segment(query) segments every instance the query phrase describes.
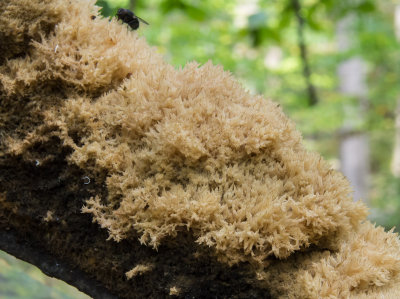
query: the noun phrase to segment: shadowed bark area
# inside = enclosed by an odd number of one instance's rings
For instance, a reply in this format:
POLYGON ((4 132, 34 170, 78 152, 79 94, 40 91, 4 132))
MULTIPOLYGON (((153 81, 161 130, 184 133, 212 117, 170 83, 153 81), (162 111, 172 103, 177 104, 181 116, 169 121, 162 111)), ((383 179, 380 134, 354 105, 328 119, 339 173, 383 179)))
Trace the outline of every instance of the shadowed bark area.
POLYGON ((103 178, 95 178, 75 167, 68 165, 65 158, 71 150, 62 146, 56 137, 44 144, 36 144, 30 149, 31 155, 52 156, 52 160, 41 164, 24 161, 21 157, 6 155, 0 158, 0 194, 2 194, 0 204, 0 249, 37 266, 45 273, 53 277, 63 280, 95 298, 162 298, 172 296, 183 298, 270 298, 265 290, 257 288, 246 283, 247 269, 246 265, 230 268, 215 261, 208 249, 197 246, 194 241, 187 243, 190 232, 181 232, 176 239, 168 242, 156 251, 140 244, 136 237, 119 242, 107 241, 107 232, 92 222, 90 215, 81 213, 81 209, 86 199, 93 195, 105 193, 103 178), (152 270, 127 280, 125 273, 137 265, 149 262, 154 265, 152 270), (89 185, 87 180, 86 176, 91 178, 89 185))
POLYGON ((48 276, 62 279, 66 282, 76 287, 87 294, 95 298, 118 298, 110 293, 103 286, 75 267, 70 265, 69 263, 56 258, 42 249, 38 246, 34 247, 28 240, 19 239, 16 237, 18 233, 9 229, 6 231, 0 231, 0 248, 4 251, 20 259, 37 266, 48 276))

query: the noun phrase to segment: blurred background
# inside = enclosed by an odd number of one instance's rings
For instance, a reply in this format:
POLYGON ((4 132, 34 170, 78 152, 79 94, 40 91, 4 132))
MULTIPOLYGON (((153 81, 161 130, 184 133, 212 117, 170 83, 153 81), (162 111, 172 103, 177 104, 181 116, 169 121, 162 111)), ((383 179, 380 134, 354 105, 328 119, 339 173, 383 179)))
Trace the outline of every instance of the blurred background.
MULTIPOLYGON (((101 13, 105 18, 114 17, 118 8, 128 8, 151 25, 141 24, 138 31, 166 60, 177 68, 182 67, 188 62, 195 60, 202 64, 210 60, 215 64, 219 64, 232 73, 250 93, 261 94, 281 104, 286 114, 294 121, 304 137, 307 148, 320 153, 334 168, 342 171, 352 183, 355 200, 363 200, 370 208, 370 220, 389 229, 400 224, 400 5, 400 0, 187 0, 99 0, 96 4, 102 8, 101 13)), ((23 263, 5 255, 0 255, 0 294, 5 298, 68 298, 69 290, 60 295, 49 278, 39 278, 38 270, 15 266, 23 263), (15 288, 26 285, 24 274, 33 277, 34 283, 42 284, 43 290, 38 297, 15 292, 15 288), (14 292, 4 296, 2 292, 14 284, 14 292), (22 281, 15 282, 16 277, 22 281)))

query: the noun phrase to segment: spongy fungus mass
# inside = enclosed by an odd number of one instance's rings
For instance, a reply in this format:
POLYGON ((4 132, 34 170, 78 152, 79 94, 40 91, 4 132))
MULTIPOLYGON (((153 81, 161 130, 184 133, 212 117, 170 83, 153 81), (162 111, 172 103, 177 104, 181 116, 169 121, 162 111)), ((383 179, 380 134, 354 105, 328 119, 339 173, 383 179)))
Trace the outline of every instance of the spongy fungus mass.
MULTIPOLYGON (((261 284, 277 296, 296 298, 335 298, 331 296, 362 298, 363 294, 399 294, 400 253, 398 237, 366 222, 367 208, 360 202, 353 201, 348 181, 317 154, 306 150, 302 144, 301 135, 275 102, 248 93, 228 72, 210 62, 201 66, 194 62, 180 69, 173 68, 142 38, 122 24, 99 17, 94 1, 72 0, 22 1, 1 1, 0 33, 1 45, 0 89, 3 107, 19 105, 22 101, 31 107, 28 120, 6 136, 4 151, 29 158, 26 151, 32 143, 56 136, 72 151, 67 160, 94 177, 106 174, 107 196, 98 195, 88 199, 82 208, 82 212, 91 214, 95 222, 108 231, 109 239, 120 241, 138 236, 141 243, 156 249, 167 239, 173 238, 183 231, 189 231, 198 244, 209 246, 221 262, 231 265, 246 262, 254 266, 254 283, 261 284)), ((8 112, 2 107, 3 126, 11 125, 12 120, 7 118, 8 112)))

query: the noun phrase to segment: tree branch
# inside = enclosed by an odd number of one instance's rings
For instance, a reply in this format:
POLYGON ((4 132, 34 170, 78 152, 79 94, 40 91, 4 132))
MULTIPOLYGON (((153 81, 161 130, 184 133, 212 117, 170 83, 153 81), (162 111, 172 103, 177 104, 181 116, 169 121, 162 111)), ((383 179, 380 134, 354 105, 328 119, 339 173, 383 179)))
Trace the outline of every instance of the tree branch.
POLYGON ((308 59, 308 53, 304 37, 304 27, 305 21, 301 13, 301 7, 300 0, 291 0, 293 9, 297 20, 298 26, 297 30, 298 38, 298 44, 303 65, 303 74, 305 78, 306 82, 309 99, 308 103, 310 107, 318 103, 318 99, 315 87, 314 86, 311 81, 311 72, 308 59))
POLYGON ((119 298, 113 295, 98 282, 80 270, 56 258, 48 252, 29 243, 29 241, 17 238, 15 232, 14 234, 11 230, 7 231, 0 230, 0 249, 20 259, 36 266, 44 273, 48 276, 62 280, 78 289, 82 292, 94 298, 111 299, 119 298))

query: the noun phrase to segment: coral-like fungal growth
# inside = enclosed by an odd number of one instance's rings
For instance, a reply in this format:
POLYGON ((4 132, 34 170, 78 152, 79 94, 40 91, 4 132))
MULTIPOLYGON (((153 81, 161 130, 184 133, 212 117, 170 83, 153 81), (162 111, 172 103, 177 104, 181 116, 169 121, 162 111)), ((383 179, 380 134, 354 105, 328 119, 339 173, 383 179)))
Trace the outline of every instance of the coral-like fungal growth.
POLYGON ((150 264, 139 264, 141 265, 136 265, 134 268, 129 271, 125 273, 127 278, 127 279, 131 279, 136 276, 139 275, 141 275, 149 271, 151 271, 154 266, 150 264))
MULTIPOLYGON (((183 231, 189 231, 198 243, 211 247, 220 261, 230 265, 249 261, 259 272, 259 278, 276 282, 267 286, 278 294, 305 294, 303 298, 331 298, 386 290, 398 282, 400 269, 398 236, 362 223, 367 213, 363 203, 353 201, 347 180, 317 154, 304 149, 300 134, 276 103, 248 93, 231 75, 218 65, 189 63, 182 69, 174 69, 135 32, 129 31, 126 26, 99 17, 93 1, 80 0, 64 1, 13 0, 1 2, 0 38, 8 43, 0 54, 0 86, 2 105, 1 115, 11 114, 5 107, 28 106, 26 122, 17 126, 15 132, 6 136, 8 144, 0 145, 7 152, 21 155, 27 160, 32 159, 27 150, 33 143, 57 136, 72 151, 67 162, 83 169, 90 179, 105 176, 107 193, 88 199, 82 211, 93 215, 93 220, 109 231, 109 238, 117 241, 138 237, 141 243, 157 248, 166 238, 173 238, 183 231), (286 282, 280 287, 278 281, 270 278, 271 268, 283 270, 285 274, 274 275, 286 282), (8 36, 7 26, 15 26, 14 35, 8 36), (274 259, 289 259, 285 262, 274 261, 272 266, 265 268, 274 259), (26 23, 27 14, 36 16, 26 23), (311 245, 314 251, 304 253, 311 245)), ((0 126, 12 126, 12 116, 7 116, 0 126)), ((21 109, 15 109, 11 115, 18 115, 21 109)))
POLYGON ((400 294, 400 242, 397 234, 391 232, 385 233, 383 228, 375 226, 368 222, 363 224, 345 240, 339 241, 339 250, 334 253, 327 251, 317 251, 301 255, 294 259, 270 267, 270 271, 264 280, 270 286, 274 296, 278 298, 378 298, 397 298, 400 294))

